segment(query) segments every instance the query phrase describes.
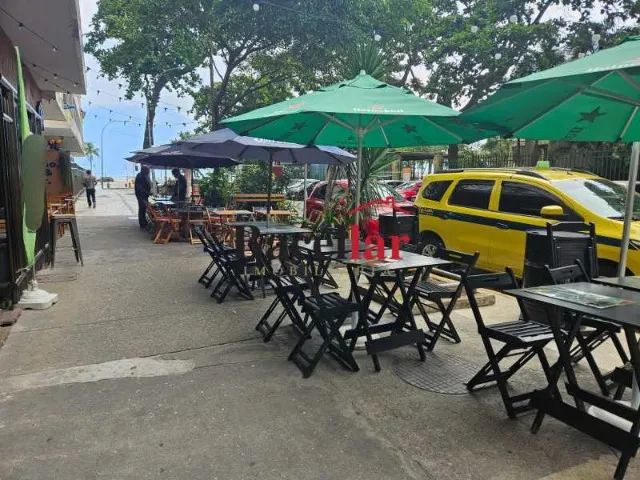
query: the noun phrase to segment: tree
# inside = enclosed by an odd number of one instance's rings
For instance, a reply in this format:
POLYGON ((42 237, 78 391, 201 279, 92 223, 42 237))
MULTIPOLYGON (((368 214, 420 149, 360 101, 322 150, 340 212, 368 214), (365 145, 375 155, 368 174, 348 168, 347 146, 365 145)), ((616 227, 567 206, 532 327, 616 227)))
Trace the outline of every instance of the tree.
POLYGON ((153 128, 156 109, 163 89, 183 89, 186 85, 193 84, 197 78, 193 71, 203 62, 205 50, 199 40, 198 32, 202 30, 210 1, 184 0, 178 2, 171 0, 99 0, 98 9, 92 20, 84 51, 95 56, 104 75, 111 80, 122 78, 126 83, 126 99, 132 99, 135 93, 141 92, 145 100, 146 118, 143 148, 153 145, 153 128))
MULTIPOLYGON (((594 50, 593 33, 601 35, 600 47, 607 44, 629 30, 624 23, 639 18, 640 10, 636 3, 625 0, 546 0, 542 1, 526 0, 388 0, 379 4, 377 17, 385 22, 385 46, 396 61, 396 77, 400 84, 406 84, 420 94, 427 95, 443 104, 464 110, 474 106, 508 80, 550 67, 594 50), (570 10, 573 15, 562 15, 562 8, 570 10)), ((455 159, 457 147, 453 146, 449 153, 450 160, 455 159)))
POLYGON ((325 79, 335 73, 333 66, 339 61, 335 54, 343 44, 352 44, 359 32, 353 24, 343 19, 351 18, 358 3, 352 0, 307 0, 302 8, 300 1, 288 0, 261 3, 257 12, 252 9, 252 3, 233 0, 215 0, 211 9, 207 28, 203 31, 201 41, 206 44, 207 56, 205 63, 210 73, 210 85, 192 90, 195 104, 193 111, 196 117, 206 122, 206 129, 215 129, 223 118, 287 98, 294 92, 303 92, 325 83, 325 79))
POLYGON ((94 156, 99 156, 99 149, 91 142, 85 142, 85 146, 84 150, 85 152, 85 156, 89 157, 90 165, 90 170, 94 171, 93 170, 93 160, 94 156))

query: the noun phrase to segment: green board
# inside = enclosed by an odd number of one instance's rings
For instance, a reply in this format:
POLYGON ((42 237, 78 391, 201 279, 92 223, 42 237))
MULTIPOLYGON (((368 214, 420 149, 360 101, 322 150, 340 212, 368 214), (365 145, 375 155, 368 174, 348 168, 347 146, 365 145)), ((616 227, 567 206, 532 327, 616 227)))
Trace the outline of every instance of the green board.
POLYGON ((45 162, 46 140, 42 135, 31 135, 23 142, 22 149, 22 192, 24 207, 24 222, 26 230, 33 236, 35 242, 35 233, 41 225, 44 212, 45 196, 45 162))

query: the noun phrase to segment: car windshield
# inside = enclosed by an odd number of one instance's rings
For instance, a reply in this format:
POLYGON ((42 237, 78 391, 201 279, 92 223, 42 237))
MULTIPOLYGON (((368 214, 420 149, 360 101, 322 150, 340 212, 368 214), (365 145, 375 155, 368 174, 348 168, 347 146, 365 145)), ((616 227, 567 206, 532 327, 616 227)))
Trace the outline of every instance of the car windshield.
MULTIPOLYGON (((624 216, 625 200, 627 190, 625 187, 608 180, 599 178, 575 178, 572 179, 553 181, 552 184, 569 196, 597 215, 613 219, 622 219, 624 216)), ((640 195, 635 194, 633 214, 634 219, 640 219, 640 195)))

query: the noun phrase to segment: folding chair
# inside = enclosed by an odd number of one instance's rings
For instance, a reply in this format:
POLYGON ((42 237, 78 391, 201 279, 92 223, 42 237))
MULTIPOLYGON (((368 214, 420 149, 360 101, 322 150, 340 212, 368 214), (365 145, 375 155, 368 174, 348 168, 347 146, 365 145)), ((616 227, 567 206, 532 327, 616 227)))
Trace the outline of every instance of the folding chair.
POLYGON ((216 259, 217 264, 221 277, 212 290, 211 297, 216 298, 218 303, 222 303, 232 288, 235 288, 240 295, 246 299, 253 300, 254 298, 246 278, 248 270, 255 268, 255 259, 239 256, 233 248, 224 246, 217 237, 201 229, 205 238, 209 239, 214 254, 212 258, 216 259))
POLYGON ((321 294, 318 289, 312 264, 307 267, 312 273, 311 278, 305 278, 309 293, 301 300, 302 306, 302 312, 309 316, 310 320, 306 328, 288 358, 295 363, 302 373, 304 378, 308 378, 312 373, 325 352, 329 352, 342 366, 354 372, 360 370, 351 351, 339 329, 350 315, 361 309, 358 304, 345 299, 335 292, 321 294), (310 341, 313 330, 317 330, 323 342, 313 350, 309 346, 305 352, 304 346, 310 341))
POLYGON ((429 330, 425 332, 426 338, 425 344, 428 351, 432 351, 441 335, 454 343, 460 343, 461 340, 451 320, 450 316, 462 292, 465 280, 471 270, 475 265, 480 253, 468 254, 441 248, 436 253, 435 257, 450 261, 461 279, 454 285, 441 284, 429 281, 430 272, 426 272, 426 277, 417 283, 411 304, 417 306, 429 330), (431 320, 427 312, 430 304, 436 306, 442 316, 441 320, 437 323, 431 320), (449 300, 445 307, 444 300, 449 300))
POLYGON ((153 243, 158 244, 167 244, 174 234, 178 234, 179 231, 180 219, 173 216, 168 212, 163 214, 150 205, 147 205, 147 212, 155 228, 155 235, 153 243))
MULTIPOLYGON (((570 352, 572 362, 577 363, 584 358, 587 362, 603 395, 608 396, 611 390, 618 387, 612 379, 613 372, 603 375, 592 353, 596 349, 608 340, 612 342, 623 364, 629 363, 629 358, 618 336, 622 330, 621 326, 595 318, 586 316, 582 318, 580 331, 576 334, 576 344, 570 352)), ((555 285, 579 282, 590 282, 591 279, 581 261, 577 260, 575 264, 556 268, 545 267, 550 283, 555 285)))
POLYGON ((288 269, 284 270, 279 274, 275 274, 272 266, 260 244, 252 240, 249 243, 252 253, 263 276, 263 280, 268 281, 274 292, 275 298, 262 316, 255 328, 263 337, 264 342, 268 342, 272 337, 284 319, 288 317, 291 321, 293 326, 301 333, 305 331, 305 323, 296 307, 296 303, 305 298, 303 292, 307 287, 303 278, 288 274, 288 269), (282 310, 277 316, 273 323, 269 323, 271 317, 278 307, 282 306, 282 310))
POLYGON ((197 282, 202 284, 207 288, 209 288, 220 270, 217 263, 217 259, 215 251, 215 248, 210 240, 206 237, 204 228, 200 226, 194 227, 194 231, 203 246, 203 251, 209 254, 211 258, 211 261, 199 278, 197 282))
POLYGON ((489 360, 465 385, 470 392, 479 387, 484 388, 493 383, 497 384, 509 418, 515 418, 517 414, 530 410, 530 400, 534 392, 515 395, 510 395, 508 388, 508 380, 533 358, 538 357, 547 379, 551 380, 551 369, 543 348, 554 338, 550 327, 527 318, 524 311, 525 319, 489 325, 485 324, 475 296, 475 291, 480 288, 497 290, 514 289, 519 287, 511 269, 507 268, 506 273, 471 275, 466 277, 463 285, 489 360), (514 361, 505 369, 500 368, 501 361, 513 356, 514 361), (492 341, 504 344, 496 353, 492 341))

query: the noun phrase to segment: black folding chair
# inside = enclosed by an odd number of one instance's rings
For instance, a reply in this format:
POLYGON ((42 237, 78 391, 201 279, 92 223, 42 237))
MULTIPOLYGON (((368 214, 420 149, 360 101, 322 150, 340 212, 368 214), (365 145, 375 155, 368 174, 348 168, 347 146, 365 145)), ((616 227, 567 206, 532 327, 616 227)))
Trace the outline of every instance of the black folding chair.
POLYGON ((543 348, 554 338, 550 327, 527 318, 523 310, 524 320, 520 320, 489 325, 485 324, 475 296, 475 290, 480 289, 504 290, 519 288, 516 279, 511 269, 507 268, 505 273, 472 275, 466 277, 464 284, 465 291, 489 360, 466 385, 469 391, 479 388, 484 388, 494 383, 498 386, 508 417, 514 418, 520 413, 531 410, 530 400, 534 392, 529 392, 517 395, 510 395, 507 381, 527 363, 537 355, 547 379, 551 381, 551 368, 543 348), (508 367, 502 369, 500 363, 511 356, 513 361, 508 367), (504 345, 496 352, 491 341, 500 342, 504 345))
POLYGON ((205 234, 202 226, 195 226, 193 229, 203 246, 203 251, 209 254, 211 261, 197 281, 202 284, 208 289, 220 271, 218 265, 214 246, 212 244, 205 234))
POLYGON ((275 295, 274 299, 260 319, 255 328, 262 335, 265 342, 270 340, 285 318, 289 318, 293 326, 302 334, 305 329, 305 323, 295 304, 304 298, 304 291, 307 287, 305 280, 301 277, 296 276, 295 265, 283 266, 278 273, 275 273, 272 265, 264 251, 262 245, 250 239, 249 246, 256 261, 257 267, 261 272, 263 282, 268 282, 272 288, 275 295), (279 306, 283 308, 271 324, 271 317, 279 306))
MULTIPOLYGON (((612 377, 613 372, 603 375, 594 357, 592 352, 609 340, 612 342, 623 364, 629 363, 629 358, 618 336, 622 330, 620 326, 595 318, 586 316, 581 319, 581 327, 576 336, 576 344, 570 352, 572 362, 577 363, 585 358, 603 395, 608 396, 610 391, 618 387, 612 377)), ((549 283, 556 285, 579 282, 590 282, 591 278, 581 262, 578 259, 574 265, 552 268, 546 267, 549 283)))
POLYGON ((218 303, 222 303, 230 291, 234 287, 241 296, 247 299, 253 300, 254 298, 247 280, 248 271, 255 268, 255 259, 238 255, 235 249, 226 246, 214 235, 202 229, 203 236, 208 240, 213 251, 212 259, 214 259, 221 275, 220 279, 215 285, 210 296, 216 299, 218 303))
POLYGON ((311 276, 307 276, 305 280, 308 290, 302 302, 302 310, 310 319, 308 325, 289 356, 289 360, 293 361, 301 371, 304 378, 308 378, 312 373, 325 352, 329 352, 341 365, 352 371, 358 371, 359 367, 353 356, 351 351, 339 329, 351 314, 360 310, 360 305, 343 298, 336 292, 326 293, 319 293, 313 265, 307 265, 307 272, 311 272, 311 276), (309 346, 313 330, 317 330, 322 340, 320 346, 314 345, 309 346), (305 343, 308 347, 305 352, 305 343))
POLYGON ((429 280, 430 271, 426 273, 426 277, 419 281, 415 288, 411 304, 417 306, 429 330, 425 333, 426 339, 425 344, 430 352, 433 349, 440 336, 459 344, 461 340, 451 320, 450 316, 462 292, 465 280, 471 270, 475 265, 480 253, 468 254, 441 248, 436 253, 435 257, 453 262, 456 273, 460 278, 456 284, 450 285, 437 283, 429 280), (436 306, 442 316, 441 320, 437 323, 431 320, 426 310, 432 306, 436 306), (446 306, 444 300, 448 301, 446 306))

